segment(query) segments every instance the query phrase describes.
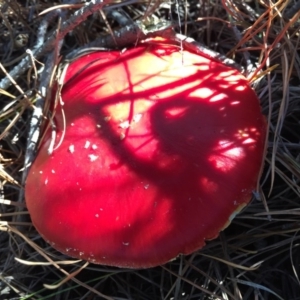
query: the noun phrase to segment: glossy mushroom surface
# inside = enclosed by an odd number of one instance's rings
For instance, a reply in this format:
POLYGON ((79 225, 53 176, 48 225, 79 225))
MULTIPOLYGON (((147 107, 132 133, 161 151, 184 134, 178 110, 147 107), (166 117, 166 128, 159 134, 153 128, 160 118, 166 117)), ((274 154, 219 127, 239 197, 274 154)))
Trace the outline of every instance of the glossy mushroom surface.
POLYGON ((69 66, 62 91, 63 106, 57 106, 54 120, 56 127, 55 149, 50 156, 47 151, 51 142, 51 132, 48 130, 28 176, 25 193, 27 206, 34 225, 41 235, 56 249, 71 256, 106 265, 133 268, 145 268, 162 264, 181 254, 189 254, 205 245, 205 240, 212 239, 229 224, 232 217, 251 200, 252 191, 256 188, 262 163, 266 129, 266 124, 256 95, 239 72, 218 62, 179 48, 168 41, 151 40, 123 52, 96 52, 80 58, 69 66))

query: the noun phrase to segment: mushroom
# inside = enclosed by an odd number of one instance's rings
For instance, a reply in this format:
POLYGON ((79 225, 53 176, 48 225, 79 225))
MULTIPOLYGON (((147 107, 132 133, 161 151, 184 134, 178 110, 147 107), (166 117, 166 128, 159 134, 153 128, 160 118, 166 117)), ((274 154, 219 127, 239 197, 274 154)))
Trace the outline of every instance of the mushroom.
POLYGON ((63 104, 57 107, 54 119, 56 126, 55 150, 49 156, 48 149, 52 142, 51 127, 46 133, 27 179, 25 190, 26 202, 33 224, 45 240, 58 250, 68 255, 104 265, 133 268, 147 268, 165 263, 181 254, 189 254, 203 247, 206 241, 216 238, 232 219, 250 200, 257 185, 262 164, 266 131, 266 124, 257 96, 249 86, 245 77, 236 70, 210 58, 180 48, 171 41, 151 39, 125 51, 96 52, 80 57, 69 65, 61 95, 63 104))

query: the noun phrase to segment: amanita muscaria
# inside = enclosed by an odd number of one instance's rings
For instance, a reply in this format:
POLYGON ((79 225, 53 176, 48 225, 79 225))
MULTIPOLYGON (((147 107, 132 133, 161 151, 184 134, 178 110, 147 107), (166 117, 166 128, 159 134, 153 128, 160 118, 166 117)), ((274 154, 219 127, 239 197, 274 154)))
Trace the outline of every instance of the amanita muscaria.
POLYGON ((26 202, 33 224, 42 236, 58 250, 69 255, 100 264, 132 268, 152 267, 167 262, 180 254, 189 254, 205 245, 205 240, 213 239, 250 200, 257 183, 262 164, 266 131, 266 125, 257 96, 249 86, 247 80, 236 70, 210 58, 184 50, 166 40, 151 39, 124 51, 96 52, 79 58, 69 66, 62 91, 63 106, 59 105, 55 113, 56 136, 55 145, 61 144, 49 155, 47 151, 51 142, 51 128, 47 132, 28 176, 26 186, 26 202))

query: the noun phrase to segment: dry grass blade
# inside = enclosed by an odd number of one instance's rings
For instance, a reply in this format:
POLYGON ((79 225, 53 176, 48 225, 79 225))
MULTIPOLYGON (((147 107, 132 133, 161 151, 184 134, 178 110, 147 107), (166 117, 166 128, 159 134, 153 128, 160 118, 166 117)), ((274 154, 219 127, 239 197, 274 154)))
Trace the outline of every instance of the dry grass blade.
POLYGON ((253 271, 259 268, 261 263, 254 265, 256 266, 251 267, 247 267, 233 263, 229 261, 216 257, 215 257, 201 253, 200 255, 202 255, 208 258, 213 259, 228 265, 236 269, 239 269, 247 271, 253 271))
POLYGON ((47 287, 51 289, 53 288, 57 288, 62 284, 66 282, 69 280, 72 280, 79 284, 83 286, 86 286, 87 289, 92 290, 95 294, 108 300, 112 300, 112 298, 105 295, 97 291, 92 289, 91 287, 87 286, 83 283, 75 278, 76 275, 90 263, 87 262, 81 267, 77 270, 71 274, 70 274, 59 266, 59 264, 58 264, 51 259, 43 250, 19 231, 16 228, 9 226, 8 229, 10 232, 14 232, 15 233, 24 240, 25 240, 28 245, 29 245, 43 257, 53 266, 67 276, 61 283, 61 284, 55 285, 46 285, 47 287))
POLYGON ((17 98, 16 97, 10 93, 2 89, 0 89, 0 94, 2 94, 9 97, 13 99, 17 98))
MULTIPOLYGON (((27 261, 16 257, 15 260, 20 263, 31 266, 37 265, 48 266, 53 264, 50 262, 41 262, 27 261)), ((60 265, 64 265, 75 264, 81 262, 81 260, 76 260, 70 261, 72 260, 68 260, 66 261, 55 261, 56 264, 60 265)))
MULTIPOLYGON (((57 284, 53 285, 44 284, 44 288, 45 287, 48 289, 56 289, 63 285, 65 283, 70 280, 78 274, 86 267, 89 265, 89 262, 87 262, 77 270, 65 277, 62 281, 57 284)), ((106 299, 109 299, 109 297, 106 297, 106 299)))
MULTIPOLYGON (((188 283, 195 288, 199 290, 204 292, 206 294, 212 296, 215 294, 213 293, 207 289, 204 288, 196 284, 184 277, 183 277, 167 268, 164 266, 162 266, 162 269, 166 270, 166 271, 175 276, 183 281, 188 283)), ((221 300, 227 300, 225 299, 221 297, 222 298, 217 298, 221 300)))
POLYGON ((18 181, 17 181, 10 175, 5 171, 2 165, 0 165, 0 178, 1 178, 6 181, 16 185, 19 187, 22 187, 18 181))
POLYGON ((253 287, 258 290, 262 290, 266 291, 271 294, 275 296, 277 299, 284 300, 284 299, 270 289, 261 285, 253 283, 254 282, 250 282, 243 280, 235 279, 237 282, 243 284, 253 287))
POLYGON ((62 5, 57 5, 53 7, 51 7, 42 11, 43 12, 39 13, 39 16, 41 16, 58 9, 76 9, 80 8, 84 6, 84 4, 60 4, 62 5))

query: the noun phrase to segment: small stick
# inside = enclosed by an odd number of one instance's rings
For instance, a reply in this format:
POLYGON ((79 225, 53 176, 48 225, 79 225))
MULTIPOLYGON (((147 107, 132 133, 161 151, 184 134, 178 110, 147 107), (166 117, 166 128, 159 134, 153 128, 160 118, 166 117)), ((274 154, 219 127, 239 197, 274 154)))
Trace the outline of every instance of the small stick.
MULTIPOLYGON (((100 9, 102 9, 104 5, 111 3, 111 0, 92 0, 84 6, 75 12, 74 15, 67 20, 63 22, 61 28, 59 32, 55 31, 49 37, 42 46, 39 46, 40 40, 32 52, 33 56, 37 59, 47 52, 50 52, 53 48, 58 40, 63 40, 66 34, 74 29, 74 28, 87 19, 87 17, 100 9)), ((27 56, 21 60, 21 61, 16 67, 12 69, 9 75, 16 80, 18 78, 31 66, 31 59, 27 56)), ((12 83, 8 76, 0 81, 0 89, 6 90, 12 83)))

